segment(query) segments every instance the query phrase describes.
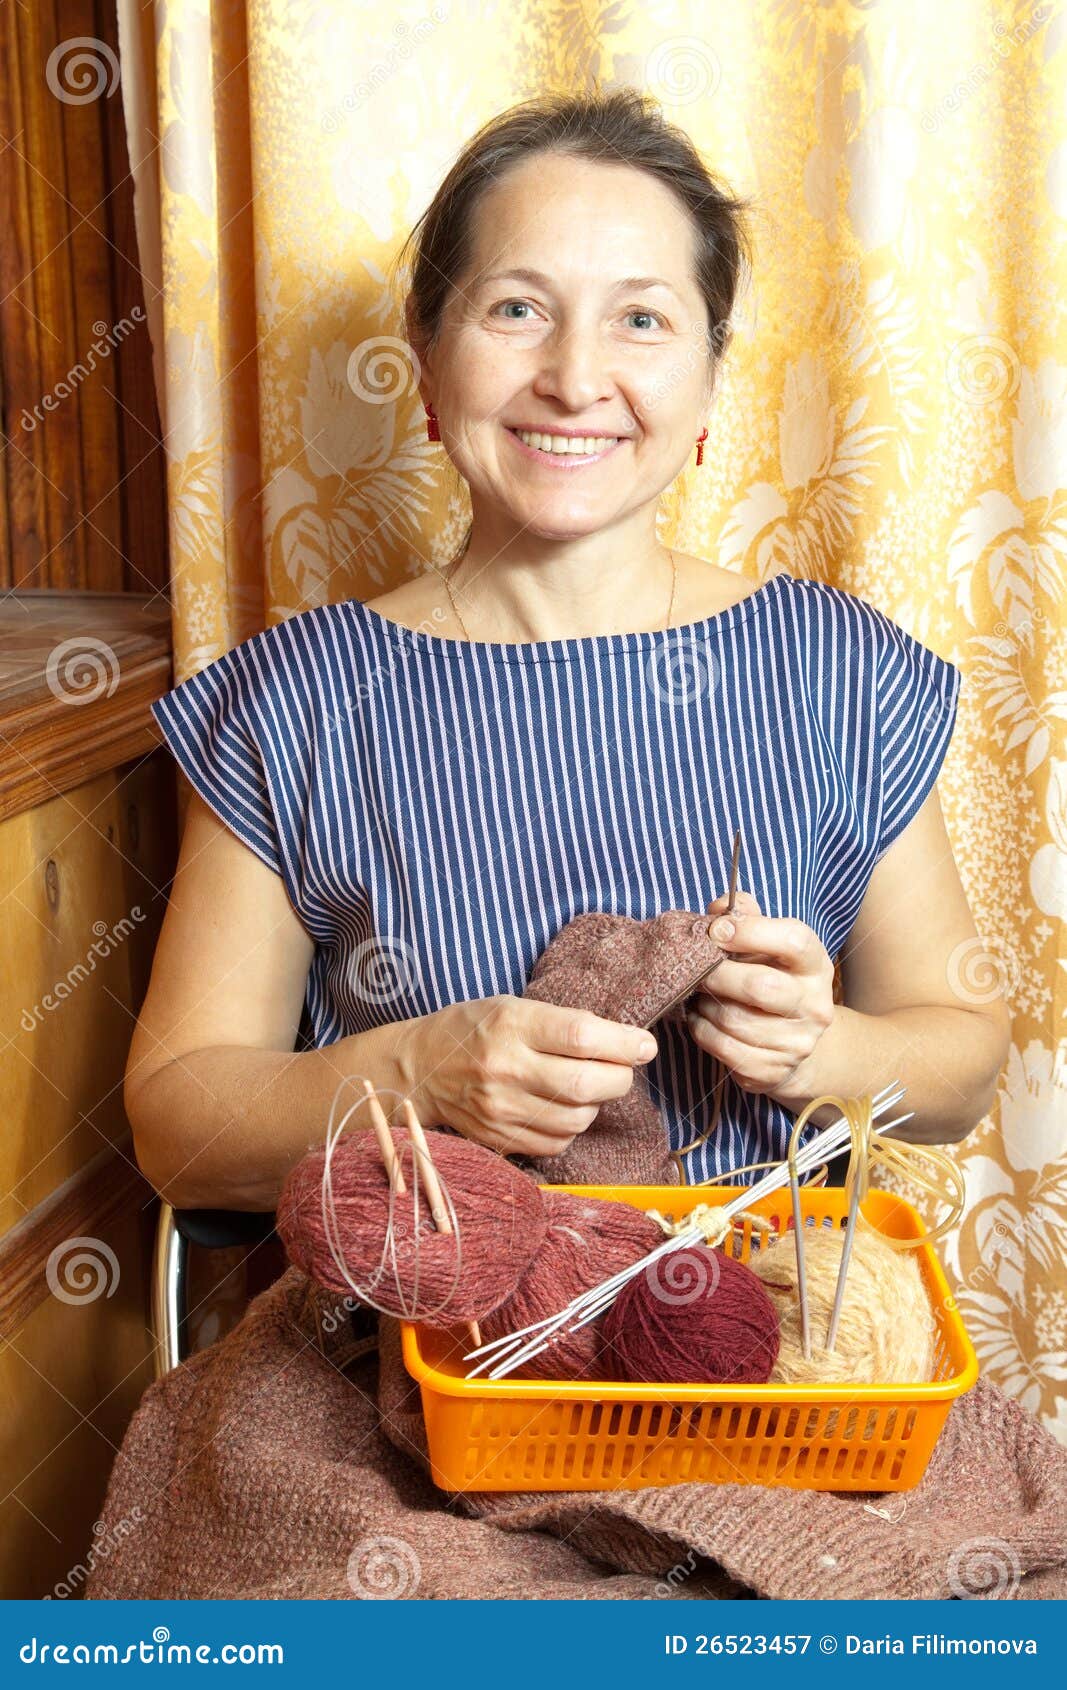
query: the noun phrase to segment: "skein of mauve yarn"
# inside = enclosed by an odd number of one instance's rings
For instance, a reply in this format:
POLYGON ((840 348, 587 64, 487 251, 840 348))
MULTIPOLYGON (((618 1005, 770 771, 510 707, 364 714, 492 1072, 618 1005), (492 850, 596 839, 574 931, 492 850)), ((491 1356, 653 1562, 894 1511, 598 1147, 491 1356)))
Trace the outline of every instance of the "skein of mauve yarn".
POLYGON ((335 1144, 330 1162, 333 1233, 352 1284, 335 1261, 322 1209, 326 1145, 313 1147, 291 1170, 279 1196, 275 1222, 289 1261, 320 1286, 342 1298, 356 1296, 388 1315, 441 1327, 482 1318, 511 1295, 544 1242, 548 1221, 542 1193, 534 1178, 495 1152, 451 1132, 429 1130, 426 1134, 436 1172, 455 1210, 456 1231, 450 1234, 437 1229, 408 1129, 390 1129, 407 1191, 393 1195, 392 1239, 389 1235, 390 1190, 388 1175, 374 1134, 364 1127, 347 1133, 335 1144))
POLYGON ((724 1251, 700 1244, 682 1247, 662 1258, 624 1285, 604 1319, 605 1351, 616 1370, 610 1376, 630 1382, 681 1383, 763 1383, 768 1380, 778 1354, 780 1333, 778 1313, 765 1287, 750 1268, 724 1251))
MULTIPOLYGON (((662 1229, 641 1210, 629 1203, 548 1189, 543 1193, 548 1223, 544 1240, 511 1298, 479 1321, 484 1343, 561 1312, 577 1296, 642 1258, 663 1241, 662 1229)), ((541 1352, 508 1376, 565 1380, 600 1377, 598 1366, 602 1343, 603 1319, 596 1319, 555 1339, 541 1352)))

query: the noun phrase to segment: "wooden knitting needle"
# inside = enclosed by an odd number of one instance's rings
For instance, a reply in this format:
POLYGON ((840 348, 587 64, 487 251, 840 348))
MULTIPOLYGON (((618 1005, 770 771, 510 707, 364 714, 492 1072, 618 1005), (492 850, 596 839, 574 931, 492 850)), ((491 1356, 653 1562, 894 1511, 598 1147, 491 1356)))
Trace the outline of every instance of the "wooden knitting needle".
POLYGON ((362 1083, 369 1102, 373 1128, 390 1181, 398 1193, 405 1194, 407 1188, 386 1117, 371 1081, 364 1076, 362 1083))
MULTIPOLYGON (((433 1219, 438 1230, 446 1235, 453 1236, 453 1230, 424 1131, 410 1099, 404 1099, 402 1109, 406 1117, 415 1150, 419 1157, 428 1191, 433 1219)), ((470 1321, 467 1325, 476 1348, 481 1343, 480 1330, 476 1321, 470 1321)))

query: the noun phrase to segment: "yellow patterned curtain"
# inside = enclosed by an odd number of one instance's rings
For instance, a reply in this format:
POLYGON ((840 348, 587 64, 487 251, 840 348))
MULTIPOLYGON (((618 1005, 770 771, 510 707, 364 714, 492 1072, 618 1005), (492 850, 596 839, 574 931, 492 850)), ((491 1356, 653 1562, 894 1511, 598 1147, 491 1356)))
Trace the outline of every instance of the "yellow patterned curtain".
POLYGON ((535 92, 630 84, 649 90, 738 192, 757 197, 755 282, 745 298, 710 427, 705 466, 664 500, 665 540, 759 580, 781 568, 859 593, 962 669, 964 694, 940 792, 981 941, 958 969, 963 1003, 1003 986, 1015 1013, 1013 1042, 993 1114, 952 1152, 965 1167, 970 1201, 961 1228, 939 1247, 984 1370, 1067 1441, 1067 1087, 1063 1022, 1067 998, 1067 664, 1062 614, 1067 566, 1067 31, 1062 4, 752 0, 740 6, 525 0, 486 10, 478 0, 372 8, 331 0, 120 0, 122 71, 143 265, 158 300, 152 334, 168 457, 177 680, 265 626, 316 603, 374 594, 456 551, 468 513, 426 435, 388 265, 462 143, 486 118, 535 92))

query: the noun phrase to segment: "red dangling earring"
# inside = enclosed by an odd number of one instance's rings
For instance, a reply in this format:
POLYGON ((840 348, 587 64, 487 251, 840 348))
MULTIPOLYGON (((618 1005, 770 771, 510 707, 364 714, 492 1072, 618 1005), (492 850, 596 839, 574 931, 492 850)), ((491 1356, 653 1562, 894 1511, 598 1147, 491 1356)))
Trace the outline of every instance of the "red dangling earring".
POLYGON ((434 413, 432 405, 426 407, 427 421, 427 437, 429 441, 440 441, 441 437, 440 434, 439 423, 434 413))
POLYGON ((703 445, 708 437, 708 429, 705 427, 696 442, 697 449, 696 462, 698 466, 703 464, 703 445))

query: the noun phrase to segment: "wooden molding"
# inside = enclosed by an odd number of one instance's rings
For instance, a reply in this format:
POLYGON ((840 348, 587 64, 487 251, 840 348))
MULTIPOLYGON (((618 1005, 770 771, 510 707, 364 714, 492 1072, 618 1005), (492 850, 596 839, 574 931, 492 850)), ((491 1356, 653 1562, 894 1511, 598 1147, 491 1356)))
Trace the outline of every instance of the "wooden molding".
POLYGON ((171 608, 163 596, 54 590, 33 590, 4 594, 0 604, 0 819, 19 813, 156 748, 161 738, 148 706, 171 686, 171 608))
MULTIPOLYGON (((135 1163, 131 1135, 114 1147, 107 1146, 0 1239, 0 1342, 7 1342, 46 1296, 52 1295, 46 1272, 50 1254, 67 1240, 78 1238, 100 1239, 115 1216, 135 1204, 146 1207, 158 1197, 135 1163)), ((56 1278, 75 1294, 79 1287, 77 1275, 71 1283, 64 1279, 61 1258, 57 1260, 56 1278)), ((106 1274, 108 1262, 101 1251, 100 1264, 106 1274)))

